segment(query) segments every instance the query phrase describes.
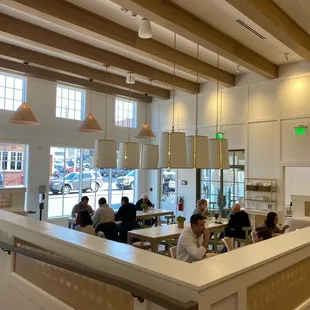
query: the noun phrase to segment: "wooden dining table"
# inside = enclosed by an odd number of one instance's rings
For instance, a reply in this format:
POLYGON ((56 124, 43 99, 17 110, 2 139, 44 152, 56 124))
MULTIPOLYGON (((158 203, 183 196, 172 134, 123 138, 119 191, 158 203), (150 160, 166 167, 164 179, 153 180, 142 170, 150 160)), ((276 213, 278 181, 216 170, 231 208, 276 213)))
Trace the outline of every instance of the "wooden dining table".
MULTIPOLYGON (((158 246, 160 242, 165 240, 172 239, 178 239, 180 235, 184 229, 190 226, 190 223, 184 223, 184 228, 178 228, 178 224, 162 225, 161 226, 142 229, 138 229, 134 230, 128 232, 127 237, 127 243, 132 244, 132 239, 138 239, 142 241, 146 241, 150 242, 151 246, 151 251, 156 253, 158 250, 158 246)), ((226 227, 228 223, 226 220, 221 223, 215 223, 211 220, 206 220, 205 227, 210 229, 215 228, 222 228, 226 227)))
MULTIPOLYGON (((137 217, 136 215, 137 220, 141 220, 150 218, 151 217, 155 218, 155 225, 157 226, 159 222, 159 218, 162 216, 169 215, 173 215, 174 213, 174 212, 170 210, 158 209, 152 209, 150 210, 145 211, 147 212, 141 211, 137 211, 137 217)), ((68 220, 68 228, 72 228, 73 226, 76 222, 76 217, 69 217, 68 220)))

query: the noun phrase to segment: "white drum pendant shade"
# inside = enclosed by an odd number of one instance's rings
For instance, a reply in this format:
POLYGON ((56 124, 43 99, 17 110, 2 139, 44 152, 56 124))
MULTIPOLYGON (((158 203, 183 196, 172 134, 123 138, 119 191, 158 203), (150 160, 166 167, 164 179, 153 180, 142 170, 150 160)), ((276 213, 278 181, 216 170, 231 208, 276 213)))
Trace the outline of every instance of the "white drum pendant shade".
POLYGON ((117 168, 120 169, 139 169, 139 145, 136 143, 132 142, 128 142, 126 143, 120 143, 119 148, 119 153, 117 163, 117 168))
POLYGON ((220 139, 209 139, 209 168, 214 169, 229 169, 230 167, 229 163, 228 146, 228 140, 226 139, 218 140, 220 139))
POLYGON ((187 168, 205 169, 209 168, 209 158, 208 137, 206 136, 187 136, 186 138, 187 160, 187 168))
POLYGON ((158 168, 187 168, 187 161, 186 156, 187 158, 186 147, 186 137, 185 133, 177 132, 173 132, 169 133, 165 132, 160 134, 159 149, 159 161, 158 168))
POLYGON ((141 145, 140 158, 140 169, 152 170, 153 169, 158 169, 158 160, 159 158, 158 145, 154 145, 148 144, 146 145, 141 145))
POLYGON ((95 168, 115 168, 117 167, 116 160, 116 142, 112 140, 107 140, 101 139, 103 140, 96 140, 95 143, 95 149, 94 160, 95 168))

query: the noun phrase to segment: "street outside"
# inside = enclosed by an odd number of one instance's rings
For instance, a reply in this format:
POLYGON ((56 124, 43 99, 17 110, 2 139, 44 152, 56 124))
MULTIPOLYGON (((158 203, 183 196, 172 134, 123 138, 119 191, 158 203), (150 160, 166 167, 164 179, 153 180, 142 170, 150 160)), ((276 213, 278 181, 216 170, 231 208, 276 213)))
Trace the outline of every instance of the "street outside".
MULTIPOLYGON (((79 192, 72 191, 69 195, 57 194, 49 193, 48 204, 48 217, 51 218, 52 217, 67 216, 71 215, 71 211, 74 205, 79 202, 79 192)), ((116 187, 116 178, 112 178, 112 182, 111 197, 110 205, 113 209, 117 210, 119 208, 122 195, 123 196, 127 196, 131 202, 133 202, 134 194, 134 189, 128 189, 121 190, 116 187)), ((109 181, 107 176, 103 180, 103 185, 96 194, 88 190, 86 193, 82 193, 82 196, 86 195, 90 199, 89 203, 93 209, 98 208, 98 202, 99 198, 104 197, 108 200, 109 188, 109 181)))

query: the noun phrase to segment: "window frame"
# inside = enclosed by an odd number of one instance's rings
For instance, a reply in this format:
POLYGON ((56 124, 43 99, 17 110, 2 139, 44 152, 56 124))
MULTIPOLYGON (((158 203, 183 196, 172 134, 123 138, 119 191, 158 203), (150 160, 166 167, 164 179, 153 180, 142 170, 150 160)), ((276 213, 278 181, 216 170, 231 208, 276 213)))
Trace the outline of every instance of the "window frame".
POLYGON ((23 152, 19 151, 2 151, 4 150, 0 151, 0 163, 1 171, 7 172, 6 171, 10 172, 14 171, 21 172, 23 171, 23 160, 24 160, 23 156, 23 152), (17 169, 19 161, 21 165, 20 168, 21 169, 17 169), (21 154, 21 159, 18 159, 18 154, 21 154), (14 168, 12 168, 12 164, 14 163, 14 168), (4 157, 5 154, 5 159, 4 157))
POLYGON ((115 98, 114 111, 114 125, 115 127, 132 128, 137 128, 137 102, 133 100, 126 99, 126 98, 117 97, 115 98), (126 102, 133 105, 132 106, 131 112, 128 108, 126 111, 124 108, 124 103, 122 109, 119 108, 119 101, 126 102), (130 112, 132 113, 133 117, 131 119, 129 118, 125 119, 124 117, 124 113, 125 111, 130 112), (117 116, 119 119, 119 113, 120 109, 122 111, 123 117, 122 119, 118 121, 120 123, 117 123, 117 116), (128 125, 128 122, 131 122, 131 126, 128 125))
MULTIPOLYGON (((207 170, 211 171, 214 170, 219 170, 220 175, 219 177, 219 181, 215 180, 212 180, 212 175, 210 176, 210 180, 208 180, 208 183, 216 182, 219 183, 221 192, 224 188, 224 184, 228 182, 224 182, 224 175, 226 170, 233 170, 232 187, 231 197, 236 197, 235 194, 235 190, 236 184, 243 183, 241 182, 236 182, 236 177, 235 179, 237 169, 243 169, 244 172, 245 170, 245 162, 244 165, 235 164, 235 153, 238 152, 243 152, 245 158, 245 150, 243 149, 232 149, 230 150, 229 151, 229 156, 233 156, 233 163, 234 164, 230 165, 230 169, 225 169, 225 171, 222 170, 224 169, 200 169, 198 174, 197 181, 197 195, 200 199, 204 198, 212 202, 213 208, 210 209, 218 211, 219 210, 218 201, 216 194, 211 194, 211 191, 206 197, 202 191, 203 186, 202 185, 204 181, 203 179, 202 181, 202 176, 203 170, 207 170), (213 198, 215 199, 211 199, 211 195, 213 198)), ((226 201, 225 208, 230 208, 229 203, 226 196, 226 201)), ((240 198, 244 198, 244 191, 242 191, 242 197, 241 195, 237 196, 240 198)), ((230 200, 234 203, 234 199, 230 200)))
POLYGON ((70 120, 81 121, 85 118, 86 104, 86 100, 87 98, 85 89, 81 88, 78 88, 70 85, 57 83, 56 86, 56 92, 55 113, 55 117, 57 118, 70 120), (76 109, 76 103, 79 102, 76 98, 76 92, 81 92, 81 110, 76 109), (69 90, 68 91, 68 98, 64 98, 63 95, 63 89, 69 90), (70 91, 74 91, 74 99, 70 99, 69 96, 70 91), (62 101, 67 99, 67 107, 63 107, 62 101), (70 101, 74 101, 74 109, 70 109, 70 101), (69 116, 71 110, 74 114, 74 118, 70 117, 69 116), (59 97, 58 95, 58 91, 59 87, 61 90, 61 96, 59 97), (80 118, 75 117, 77 112, 80 112, 80 118), (58 109, 60 109, 60 116, 57 116, 58 109), (61 102, 60 106, 58 106, 58 98, 61 102), (63 111, 65 111, 65 117, 61 115, 63 115, 63 111))
POLYGON ((21 104, 25 101, 26 95, 26 77, 24 76, 9 73, 4 71, 0 71, 0 80, 3 75, 5 79, 5 83, 3 87, 0 83, 0 90, 1 92, 1 88, 4 88, 4 94, 2 98, 0 91, 0 95, 0 110, 12 111, 16 111, 21 104), (13 87, 8 87, 7 84, 7 77, 15 79, 14 80, 13 84, 14 83, 13 87), (22 83, 21 89, 17 88, 16 89, 15 83, 16 85, 16 79, 21 79, 22 83), (8 89, 12 89, 13 91, 13 98, 9 98, 7 97, 7 93, 8 89), (21 91, 21 98, 20 100, 16 99, 15 100, 16 92, 17 91, 21 91), (8 99, 12 101, 12 109, 10 109, 6 107, 8 99), (1 106, 1 99, 3 99, 3 109, 1 106), (15 102, 17 103, 15 106, 15 102))

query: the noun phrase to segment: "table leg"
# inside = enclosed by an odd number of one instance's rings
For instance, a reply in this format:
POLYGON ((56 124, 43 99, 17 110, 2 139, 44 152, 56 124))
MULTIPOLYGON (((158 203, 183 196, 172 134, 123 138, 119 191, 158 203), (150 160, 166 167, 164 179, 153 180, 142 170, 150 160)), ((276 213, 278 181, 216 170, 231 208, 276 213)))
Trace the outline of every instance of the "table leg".
POLYGON ((153 240, 149 243, 151 243, 151 250, 153 253, 157 253, 158 251, 158 242, 155 240, 153 240))
POLYGON ((132 238, 129 232, 127 232, 127 244, 131 245, 132 243, 132 238))

